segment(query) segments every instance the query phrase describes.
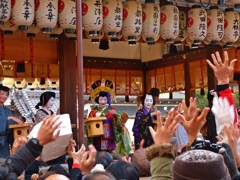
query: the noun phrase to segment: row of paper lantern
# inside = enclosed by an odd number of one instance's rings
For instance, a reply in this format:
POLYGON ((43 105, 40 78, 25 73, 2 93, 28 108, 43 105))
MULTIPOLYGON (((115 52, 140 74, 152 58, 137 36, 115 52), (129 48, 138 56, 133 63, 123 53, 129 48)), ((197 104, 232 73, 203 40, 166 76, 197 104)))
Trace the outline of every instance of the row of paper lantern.
POLYGON ((1 81, 2 85, 6 86, 10 88, 13 88, 14 86, 18 89, 22 89, 26 87, 26 85, 28 89, 36 89, 37 87, 41 89, 47 89, 45 88, 50 87, 54 89, 60 88, 59 87, 59 79, 57 78, 50 78, 46 80, 46 83, 42 84, 40 82, 40 78, 3 78, 1 81))
MULTIPOLYGON (((142 5, 138 2, 134 0, 129 0, 123 3, 121 0, 84 0, 82 4, 82 18, 83 27, 88 38, 93 39, 99 39, 105 34, 110 40, 119 39, 122 35, 130 44, 136 42, 137 38, 142 36, 144 40, 150 44, 155 42, 161 36, 168 43, 183 41, 188 37, 195 44, 199 44, 205 39, 213 44, 217 44, 221 40, 228 45, 232 45, 238 40, 239 34, 239 15, 231 8, 227 8, 224 13, 215 6, 211 7, 208 12, 199 5, 194 5, 188 13, 188 20, 186 20, 186 14, 178 10, 177 6, 174 6, 172 2, 168 2, 160 8, 153 0, 146 0, 146 3, 142 5)), ((32 0, 24 1, 6 0, 0 2, 0 18, 1 28, 5 34, 11 33, 18 28, 25 31, 30 38, 41 30, 44 32, 49 33, 53 38, 64 31, 69 38, 75 39, 76 21, 76 7, 75 0, 32 0)), ((233 5, 240 4, 236 0, 232 0, 233 5)))

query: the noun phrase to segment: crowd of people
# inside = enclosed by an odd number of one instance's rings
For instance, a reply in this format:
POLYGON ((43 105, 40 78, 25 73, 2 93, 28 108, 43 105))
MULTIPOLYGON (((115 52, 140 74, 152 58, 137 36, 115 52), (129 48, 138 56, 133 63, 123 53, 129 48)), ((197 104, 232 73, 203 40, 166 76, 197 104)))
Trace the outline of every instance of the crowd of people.
POLYGON ((111 106, 111 99, 113 95, 113 85, 111 81, 107 80, 100 80, 95 82, 92 86, 93 91, 90 96, 99 105, 92 109, 88 116, 91 118, 106 117, 103 121, 103 134, 96 137, 90 137, 86 127, 86 135, 89 136, 87 148, 84 144, 79 145, 73 140, 69 141, 65 154, 61 157, 48 162, 43 162, 41 159, 42 150, 44 145, 57 139, 60 133, 58 128, 61 123, 58 116, 51 112, 51 107, 54 102, 55 94, 51 92, 47 92, 41 96, 39 105, 43 108, 37 112, 36 123, 42 122, 37 137, 28 140, 24 137, 17 138, 12 145, 12 153, 14 154, 9 155, 9 148, 11 132, 7 124, 16 123, 20 123, 3 104, 9 94, 9 90, 4 87, 0 87, 0 114, 1 118, 0 145, 0 156, 6 159, 0 167, 0 180, 20 179, 31 180, 63 180, 67 179, 74 180, 118 180, 122 179, 129 180, 148 179, 165 180, 169 179, 178 180, 197 179, 210 180, 226 180, 231 179, 236 180, 240 179, 240 155, 238 151, 239 137, 238 117, 236 107, 229 85, 229 77, 233 70, 236 59, 229 62, 228 53, 224 51, 224 61, 220 56, 219 51, 212 55, 212 61, 207 60, 207 62, 214 72, 217 82, 216 90, 212 93, 213 107, 205 107, 201 112, 197 107, 196 102, 196 98, 191 97, 189 101, 189 106, 183 101, 177 106, 167 112, 167 116, 162 120, 160 111, 156 111, 153 107, 155 104, 155 100, 152 94, 146 94, 140 98, 142 106, 137 112, 132 131, 134 134, 134 151, 131 147, 131 141, 128 130, 124 124, 128 118, 126 114, 117 112, 115 108, 111 106), (206 136, 201 134, 201 130, 206 123, 208 125, 206 136), (155 129, 153 121, 156 121, 157 126, 155 129), (63 166, 64 162, 67 166, 63 166))

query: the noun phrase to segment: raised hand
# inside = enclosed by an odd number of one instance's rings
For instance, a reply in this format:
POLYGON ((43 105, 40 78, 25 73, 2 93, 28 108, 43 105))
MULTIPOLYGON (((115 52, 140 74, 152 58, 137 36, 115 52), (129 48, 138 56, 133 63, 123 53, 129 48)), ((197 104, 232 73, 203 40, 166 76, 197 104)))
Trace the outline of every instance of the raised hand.
POLYGON ((210 109, 208 108, 204 108, 201 114, 199 116, 200 110, 198 109, 195 110, 193 118, 188 121, 187 121, 183 115, 177 115, 179 116, 179 120, 185 129, 188 135, 190 145, 198 136, 198 134, 201 128, 203 123, 205 120, 208 113, 210 109))
POLYGON ((72 149, 71 155, 73 159, 73 163, 80 163, 82 159, 83 153, 84 153, 86 149, 84 144, 82 144, 81 149, 80 147, 79 151, 77 151, 76 153, 75 148, 74 146, 72 149))
POLYGON ((97 151, 93 145, 89 145, 88 148, 89 146, 89 151, 84 152, 82 158, 81 162, 80 160, 82 174, 86 174, 89 173, 94 166, 96 159, 97 151))
POLYGON ((232 60, 230 63, 230 65, 228 65, 229 63, 229 59, 227 51, 224 51, 224 63, 222 60, 220 56, 219 52, 215 52, 217 53, 211 55, 213 62, 213 63, 209 60, 207 60, 208 65, 211 67, 214 72, 216 78, 218 82, 218 85, 229 84, 229 77, 231 73, 232 73, 234 68, 234 63, 238 60, 236 59, 232 60))
POLYGON ((60 116, 52 115, 47 115, 43 120, 42 124, 39 129, 37 136, 38 141, 39 139, 39 144, 43 146, 44 145, 52 141, 56 140, 60 133, 60 130, 58 129, 59 125, 63 122, 59 121, 60 116))
POLYGON ((23 136, 18 137, 17 139, 15 139, 13 144, 12 151, 14 153, 24 145, 27 143, 27 138, 23 136))
POLYGON ((182 102, 182 110, 184 111, 183 114, 183 115, 187 121, 191 120, 194 116, 197 108, 196 103, 196 98, 190 97, 189 102, 189 106, 188 108, 184 100, 182 102))
POLYGON ((177 120, 179 115, 176 116, 172 122, 170 122, 170 117, 168 120, 167 118, 165 124, 163 127, 161 119, 161 115, 160 111, 157 111, 157 131, 155 132, 152 127, 149 127, 150 132, 153 139, 155 143, 156 144, 167 143, 171 142, 171 140, 174 134, 177 129, 178 125, 178 120, 177 120))

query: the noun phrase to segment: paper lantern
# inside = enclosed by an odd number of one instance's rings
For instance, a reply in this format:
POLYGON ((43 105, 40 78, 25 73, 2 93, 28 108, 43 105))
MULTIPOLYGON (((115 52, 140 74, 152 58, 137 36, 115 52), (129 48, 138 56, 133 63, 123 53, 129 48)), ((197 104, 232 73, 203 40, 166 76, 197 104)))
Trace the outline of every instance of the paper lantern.
POLYGON ((119 42, 119 40, 123 37, 122 32, 123 31, 119 31, 119 33, 118 31, 115 37, 111 37, 107 34, 109 33, 105 33, 105 35, 110 41, 111 42, 115 43, 119 42))
POLYGON ((141 35, 138 35, 135 40, 136 41, 129 41, 129 37, 123 35, 123 39, 128 42, 128 45, 131 46, 135 46, 138 40, 139 41, 141 37, 141 35))
POLYGON ((27 37, 32 38, 36 36, 36 33, 37 35, 40 31, 40 29, 37 24, 35 20, 34 20, 32 24, 27 28, 29 29, 23 32, 27 33, 27 37))
MULTIPOLYGON (((59 24, 58 22, 57 25, 51 30, 50 37, 52 39, 58 39, 58 37, 63 31, 63 29, 59 24)), ((65 32, 67 33, 66 30, 65 32)))
POLYGON ((210 40, 211 45, 217 45, 222 38, 223 38, 224 34, 224 14, 220 9, 219 11, 218 6, 211 6, 207 12, 207 36, 206 38, 209 42, 210 40))
POLYGON ((4 78, 2 81, 2 85, 5 86, 6 86, 11 89, 13 87, 15 82, 13 78, 4 78))
POLYGON ((154 44, 155 40, 155 38, 159 35, 160 29, 160 9, 159 5, 158 5, 153 2, 146 1, 146 3, 142 5, 142 12, 143 10, 142 17, 142 22, 143 20, 142 28, 142 36, 146 37, 144 41, 145 41, 151 44, 154 44))
MULTIPOLYGON (((142 31, 142 7, 140 3, 133 0, 131 0, 123 3, 123 27, 122 29, 123 35, 127 37, 129 42, 132 41, 134 45, 135 43, 136 45, 136 39, 138 35, 139 37, 142 31)), ((131 44, 130 42, 129 44, 131 44)))
POLYGON ((98 35, 96 36, 92 36, 91 37, 90 32, 85 31, 85 34, 88 39, 91 39, 91 41, 94 45, 95 44, 100 42, 100 39, 102 39, 104 35, 104 31, 102 30, 100 30, 98 35))
POLYGON ((85 31, 89 32, 89 35, 92 36, 97 36, 102 28, 103 22, 102 5, 102 0, 84 0, 84 2, 82 2, 82 17, 83 27, 85 31))
POLYGON ((76 36, 76 32, 72 34, 73 33, 69 34, 71 33, 65 33, 64 31, 65 36, 68 37, 69 40, 72 41, 76 41, 77 40, 76 36))
POLYGON ((166 2, 164 6, 161 7, 161 22, 160 20, 161 27, 160 34, 162 38, 166 40, 166 43, 173 43, 175 38, 178 36, 179 32, 179 11, 177 7, 173 5, 173 2, 166 2))
POLYGON ((160 34, 159 34, 153 39, 154 40, 150 42, 148 41, 147 41, 147 37, 146 37, 142 35, 143 42, 144 41, 148 43, 147 44, 151 46, 151 45, 155 45, 155 42, 160 38, 160 34))
POLYGON ((236 9, 240 9, 240 1, 238 0, 230 0, 231 3, 235 5, 234 6, 236 9))
POLYGON ((195 44, 201 44, 202 41, 206 38, 207 30, 207 12, 199 5, 193 5, 191 10, 189 10, 188 15, 188 37, 195 42, 193 43, 195 44))
POLYGON ((187 45, 187 47, 188 45, 190 49, 193 49, 198 48, 198 44, 194 44, 194 42, 195 41, 191 40, 188 36, 185 41, 186 41, 187 45))
POLYGON ((224 36, 222 40, 222 41, 226 43, 227 46, 233 46, 236 41, 238 40, 239 36, 239 15, 236 11, 235 13, 233 8, 226 8, 224 14, 224 36))
POLYGON ((76 29, 76 5, 75 0, 60 0, 59 3, 59 23, 62 29, 67 33, 74 33, 76 29))
POLYGON ((210 41, 206 39, 205 40, 204 38, 203 43, 207 45, 211 45, 211 41, 210 41))
POLYGON ((56 26, 58 18, 58 0, 35 0, 35 8, 36 20, 37 24, 42 30, 43 33, 50 33, 52 28, 53 28, 56 26))
POLYGON ((228 48, 230 47, 225 44, 227 43, 221 40, 219 43, 219 45, 223 47, 225 49, 230 49, 228 48))
POLYGON ((11 0, 3 0, 5 1, 0 1, 0 26, 3 26, 4 25, 4 21, 5 22, 10 18, 11 12, 11 0))
POLYGON ((34 13, 35 5, 34 0, 23 0, 25 1, 19 0, 12 0, 12 16, 14 24, 18 26, 19 30, 27 30, 29 25, 30 26, 33 23, 34 19, 34 13))
POLYGON ((183 11, 179 11, 179 33, 177 37, 174 42, 175 45, 182 44, 182 42, 186 39, 187 35, 187 17, 185 12, 183 11))
POLYGON ((14 78, 15 82, 15 87, 18 89, 22 89, 26 86, 26 82, 24 78, 14 78))
POLYGON ((8 21, 5 22, 3 26, 0 27, 2 31, 3 30, 4 31, 4 35, 12 35, 15 30, 17 30, 18 26, 16 26, 13 22, 13 20, 11 16, 8 21))
POLYGON ((107 0, 103 0, 103 29, 106 35, 107 33, 108 37, 116 37, 118 32, 120 32, 122 28, 122 22, 123 8, 122 1, 120 0, 110 0, 112 1, 107 0))

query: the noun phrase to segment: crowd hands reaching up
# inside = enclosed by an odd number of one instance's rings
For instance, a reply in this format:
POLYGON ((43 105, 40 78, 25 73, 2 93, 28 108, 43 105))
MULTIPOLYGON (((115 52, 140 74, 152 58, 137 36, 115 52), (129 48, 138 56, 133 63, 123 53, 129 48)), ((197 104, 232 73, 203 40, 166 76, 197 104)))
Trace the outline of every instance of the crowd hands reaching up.
POLYGON ((239 139, 239 127, 236 109, 231 92, 229 89, 229 77, 233 70, 234 64, 236 60, 229 61, 227 52, 224 52, 224 59, 223 61, 217 51, 212 57, 212 61, 207 60, 208 65, 212 68, 218 83, 214 95, 212 108, 206 107, 201 111, 197 107, 195 97, 191 97, 188 105, 183 101, 167 112, 167 117, 162 120, 160 111, 150 113, 152 116, 156 116, 157 126, 155 130, 149 125, 149 131, 153 140, 154 144, 145 148, 145 139, 142 139, 139 145, 139 149, 127 156, 121 156, 115 152, 99 151, 91 144, 87 147, 83 144, 78 147, 74 140, 70 140, 66 149, 68 169, 58 164, 51 164, 48 170, 41 174, 39 170, 42 165, 40 156, 44 145, 57 139, 59 132, 58 127, 61 123, 56 115, 50 115, 45 117, 38 133, 37 137, 29 140, 23 137, 16 139, 13 145, 12 153, 0 168, 0 180, 17 179, 21 179, 21 173, 25 180, 39 180, 44 179, 51 180, 63 180, 67 179, 76 180, 93 180, 97 179, 106 180, 124 179, 129 180, 136 180, 142 177, 149 177, 149 179, 163 180, 170 179, 178 180, 193 179, 240 179, 240 174, 237 168, 240 168, 239 139), (203 138, 201 130, 206 121, 207 117, 211 111, 215 116, 215 120, 217 136, 215 138, 218 142, 216 144, 203 138), (179 145, 174 145, 173 141, 181 127, 187 135, 187 141, 179 145))

